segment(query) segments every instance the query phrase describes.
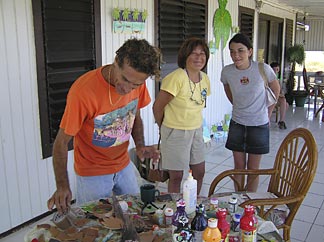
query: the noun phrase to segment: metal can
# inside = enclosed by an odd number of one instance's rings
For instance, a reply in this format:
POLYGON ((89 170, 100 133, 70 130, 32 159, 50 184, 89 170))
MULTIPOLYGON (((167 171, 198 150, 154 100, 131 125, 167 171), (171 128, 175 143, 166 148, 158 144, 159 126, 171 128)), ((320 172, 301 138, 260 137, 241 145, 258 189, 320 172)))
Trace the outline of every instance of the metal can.
POLYGON ((228 209, 229 213, 235 213, 237 209, 237 205, 238 201, 236 197, 231 197, 228 202, 228 209))
POLYGON ((240 228, 240 224, 241 214, 236 213, 232 215, 231 224, 231 230, 235 232, 239 232, 240 228))

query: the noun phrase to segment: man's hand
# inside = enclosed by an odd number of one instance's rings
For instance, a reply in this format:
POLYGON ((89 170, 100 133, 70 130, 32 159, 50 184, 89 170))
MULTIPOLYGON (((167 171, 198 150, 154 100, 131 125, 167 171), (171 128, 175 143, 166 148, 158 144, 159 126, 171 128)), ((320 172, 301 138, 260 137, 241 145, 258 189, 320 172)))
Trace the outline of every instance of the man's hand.
POLYGON ((56 207, 59 214, 63 214, 67 212, 70 206, 72 197, 72 193, 69 187, 64 189, 57 189, 47 202, 48 209, 51 210, 55 207, 54 206, 56 207))
POLYGON ((151 145, 153 146, 148 146, 136 147, 136 153, 138 157, 141 161, 144 161, 145 158, 148 158, 153 159, 153 163, 158 163, 160 158, 160 152, 157 148, 157 145, 151 145))

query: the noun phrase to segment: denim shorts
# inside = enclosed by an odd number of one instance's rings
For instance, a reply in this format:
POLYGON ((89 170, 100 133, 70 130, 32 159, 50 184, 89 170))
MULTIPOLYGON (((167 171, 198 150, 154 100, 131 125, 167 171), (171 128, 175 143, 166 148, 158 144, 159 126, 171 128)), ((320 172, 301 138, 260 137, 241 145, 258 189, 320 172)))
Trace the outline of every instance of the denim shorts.
POLYGON ((77 185, 76 192, 76 204, 80 205, 90 201, 98 200, 101 198, 105 198, 111 196, 113 191, 115 195, 130 194, 139 194, 139 187, 136 175, 134 171, 134 166, 131 161, 125 168, 118 172, 114 174, 101 175, 97 176, 82 176, 76 175, 76 181, 77 185))
POLYGON ((242 125, 232 120, 231 119, 227 141, 225 147, 233 151, 243 152, 253 154, 264 154, 269 153, 269 123, 263 125, 257 126, 248 126, 242 125))

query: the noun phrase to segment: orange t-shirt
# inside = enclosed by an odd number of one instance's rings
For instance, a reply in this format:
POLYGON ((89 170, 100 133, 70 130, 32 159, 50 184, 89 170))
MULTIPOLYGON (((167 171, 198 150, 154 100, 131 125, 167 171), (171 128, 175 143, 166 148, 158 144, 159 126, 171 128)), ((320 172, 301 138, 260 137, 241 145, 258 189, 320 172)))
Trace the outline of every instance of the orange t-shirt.
POLYGON ((60 126, 66 134, 74 136, 74 167, 77 174, 81 176, 92 176, 116 173, 126 167, 129 163, 130 159, 128 153, 129 140, 137 110, 149 104, 151 100, 147 89, 145 83, 128 94, 121 96, 115 92, 115 88, 106 82, 101 73, 102 67, 86 73, 76 80, 70 89, 67 98, 67 102, 65 110, 60 126), (110 89, 112 105, 110 104, 109 93, 109 87, 110 89))

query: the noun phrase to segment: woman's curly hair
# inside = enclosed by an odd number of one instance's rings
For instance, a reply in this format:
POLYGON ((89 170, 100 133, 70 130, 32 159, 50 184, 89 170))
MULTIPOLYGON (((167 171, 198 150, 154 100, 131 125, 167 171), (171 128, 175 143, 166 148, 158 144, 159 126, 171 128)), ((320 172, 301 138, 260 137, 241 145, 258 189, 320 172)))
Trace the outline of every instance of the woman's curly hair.
POLYGON ((140 72, 145 73, 153 77, 158 81, 160 77, 160 61, 161 55, 159 49, 151 45, 144 39, 137 39, 133 38, 126 41, 116 52, 116 60, 120 68, 123 68, 123 64, 126 62, 128 64, 137 71, 140 72))

